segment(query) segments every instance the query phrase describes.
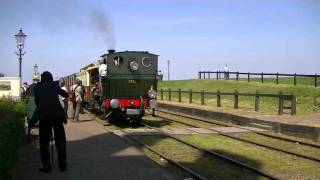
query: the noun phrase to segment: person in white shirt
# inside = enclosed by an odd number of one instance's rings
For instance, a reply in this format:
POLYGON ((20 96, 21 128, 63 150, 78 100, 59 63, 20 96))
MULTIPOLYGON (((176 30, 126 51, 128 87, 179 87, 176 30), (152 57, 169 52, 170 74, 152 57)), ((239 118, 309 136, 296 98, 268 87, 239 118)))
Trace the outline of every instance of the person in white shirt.
POLYGON ((226 80, 229 79, 229 69, 228 65, 225 65, 224 70, 224 76, 226 80))
POLYGON ((72 89, 74 92, 75 97, 75 101, 73 103, 73 114, 72 121, 75 122, 79 122, 79 114, 81 107, 81 106, 83 99, 83 89, 81 80, 77 80, 76 83, 78 84, 73 85, 72 89))
POLYGON ((105 80, 107 75, 107 68, 106 59, 102 59, 104 60, 100 60, 99 73, 99 84, 102 91, 102 95, 106 94, 104 93, 105 87, 104 89, 105 84, 105 80))
MULTIPOLYGON (((59 99, 61 99, 65 114, 67 120, 68 118, 68 112, 67 114, 68 108, 68 99, 63 97, 64 96, 60 96, 59 94, 59 99)), ((65 86, 65 82, 62 78, 59 82, 59 84, 62 90, 65 90, 63 91, 68 92, 66 87, 65 86)))
POLYGON ((106 59, 102 60, 100 60, 99 72, 99 76, 101 76, 105 77, 107 74, 107 68, 106 59))

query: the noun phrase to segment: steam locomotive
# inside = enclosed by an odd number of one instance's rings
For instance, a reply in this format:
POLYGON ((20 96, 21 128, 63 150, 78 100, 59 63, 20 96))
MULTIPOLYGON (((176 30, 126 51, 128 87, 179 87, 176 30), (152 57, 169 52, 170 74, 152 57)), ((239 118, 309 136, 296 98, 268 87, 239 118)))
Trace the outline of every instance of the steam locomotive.
MULTIPOLYGON (((153 54, 146 51, 129 51, 117 52, 114 50, 108 50, 108 53, 102 55, 100 59, 105 61, 107 65, 107 76, 102 81, 102 92, 103 112, 110 120, 127 119, 134 122, 140 122, 144 114, 146 109, 155 109, 157 105, 156 97, 157 93, 158 69, 158 55, 153 54)), ((80 79, 87 92, 83 100, 89 104, 89 108, 93 103, 92 90, 99 81, 99 71, 98 73, 99 63, 91 63, 81 69, 79 73, 75 73, 63 78, 66 84, 67 89, 71 90, 72 84, 74 86, 76 79, 80 79)))

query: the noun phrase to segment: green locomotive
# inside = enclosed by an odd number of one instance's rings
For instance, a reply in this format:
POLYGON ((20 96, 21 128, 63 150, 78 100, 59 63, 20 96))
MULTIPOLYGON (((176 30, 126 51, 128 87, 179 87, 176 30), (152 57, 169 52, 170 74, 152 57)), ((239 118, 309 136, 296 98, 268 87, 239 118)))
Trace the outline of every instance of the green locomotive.
POLYGON ((113 50, 109 50, 107 54, 102 55, 101 57, 106 60, 107 68, 107 75, 103 81, 103 100, 105 109, 112 118, 124 117, 133 121, 140 121, 142 118, 147 108, 151 109, 155 109, 157 105, 156 97, 158 64, 158 56, 145 51, 132 51, 116 52, 113 50))

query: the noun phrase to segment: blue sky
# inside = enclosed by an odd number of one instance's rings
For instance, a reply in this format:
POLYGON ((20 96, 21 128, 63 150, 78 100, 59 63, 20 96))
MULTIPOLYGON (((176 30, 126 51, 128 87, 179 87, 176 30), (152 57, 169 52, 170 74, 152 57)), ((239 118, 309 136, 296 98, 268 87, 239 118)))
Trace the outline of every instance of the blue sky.
POLYGON ((0 0, 0 71, 7 76, 18 76, 18 62, 15 54, 16 48, 14 35, 21 26, 28 36, 25 45, 26 54, 23 60, 23 79, 30 81, 33 70, 33 65, 37 63, 40 71, 49 70, 58 78, 78 71, 82 67, 98 59, 108 48, 113 47, 118 51, 129 50, 148 51, 159 55, 159 67, 165 75, 167 74, 166 65, 168 59, 171 63, 170 77, 174 79, 187 79, 196 78, 198 70, 222 70, 227 63, 231 71, 258 72, 270 72, 320 74, 320 0, 213 0, 209 1, 201 0, 163 0, 159 1, 143 0, 108 0, 9 0, 0 0))

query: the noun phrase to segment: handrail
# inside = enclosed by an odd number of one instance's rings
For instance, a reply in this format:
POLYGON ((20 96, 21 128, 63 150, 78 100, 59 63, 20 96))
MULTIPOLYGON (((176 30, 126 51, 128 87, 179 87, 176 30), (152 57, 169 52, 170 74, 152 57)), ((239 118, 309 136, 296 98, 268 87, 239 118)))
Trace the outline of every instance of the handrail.
POLYGON ((163 100, 164 94, 164 93, 168 93, 168 100, 172 102, 172 93, 177 93, 178 95, 178 102, 182 102, 181 98, 182 94, 188 94, 189 102, 190 105, 193 101, 193 94, 201 95, 200 96, 201 101, 201 105, 202 105, 206 104, 204 100, 206 95, 216 95, 217 97, 217 107, 221 107, 221 96, 234 96, 234 107, 236 110, 239 106, 239 96, 250 96, 255 98, 254 103, 254 107, 255 111, 259 111, 259 102, 260 97, 263 97, 276 98, 279 100, 278 107, 278 115, 282 115, 284 111, 284 109, 290 109, 291 111, 291 115, 295 115, 296 113, 296 96, 294 95, 282 94, 284 93, 280 92, 277 94, 259 93, 257 90, 256 93, 241 93, 237 91, 233 92, 235 93, 229 92, 219 92, 221 91, 213 92, 207 92, 203 90, 201 91, 192 91, 191 89, 188 91, 183 91, 180 89, 176 90, 166 89, 160 89, 160 99, 163 100), (286 100, 291 102, 291 106, 289 107, 284 106, 284 101, 286 100))
POLYGON ((309 74, 299 74, 295 73, 291 74, 285 73, 267 73, 263 72, 259 73, 253 72, 255 73, 250 72, 246 72, 224 71, 199 71, 198 74, 198 78, 201 79, 206 79, 206 74, 207 76, 207 78, 211 79, 211 74, 216 74, 216 79, 222 79, 221 76, 222 73, 224 75, 224 79, 228 80, 232 74, 236 75, 236 78, 235 78, 238 82, 239 78, 239 75, 247 75, 247 81, 250 82, 250 75, 253 76, 259 76, 261 77, 261 81, 263 84, 264 80, 264 76, 275 76, 276 78, 276 84, 279 84, 279 77, 283 76, 284 77, 293 77, 293 84, 296 85, 297 83, 297 77, 306 77, 313 78, 314 80, 314 87, 317 87, 318 85, 318 78, 320 78, 320 75, 318 74, 313 74, 315 75, 309 74))

